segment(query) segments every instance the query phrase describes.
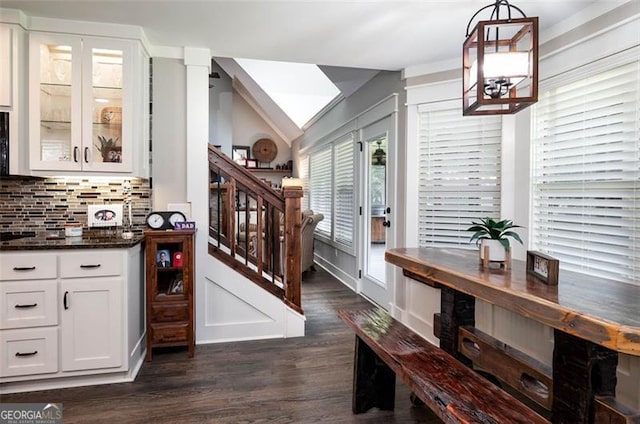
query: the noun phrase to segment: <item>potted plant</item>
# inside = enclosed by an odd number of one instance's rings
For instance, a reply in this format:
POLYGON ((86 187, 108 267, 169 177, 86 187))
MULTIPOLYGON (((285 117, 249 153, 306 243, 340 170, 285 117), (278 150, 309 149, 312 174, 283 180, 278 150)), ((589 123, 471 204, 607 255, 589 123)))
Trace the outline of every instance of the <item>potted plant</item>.
POLYGON ((121 162, 121 147, 116 145, 118 138, 116 136, 115 140, 111 138, 107 139, 106 137, 98 135, 98 140, 101 142, 99 147, 96 143, 96 147, 101 154, 103 162, 121 162))
POLYGON ((484 259, 484 246, 489 246, 489 260, 498 262, 506 260, 506 251, 510 249, 509 237, 518 241, 522 244, 523 243, 519 235, 511 229, 522 227, 518 225, 514 225, 512 221, 507 219, 498 221, 491 218, 483 218, 478 222, 472 221, 472 226, 466 230, 475 232, 470 238, 470 242, 475 240, 480 246, 480 251, 481 259, 484 259))

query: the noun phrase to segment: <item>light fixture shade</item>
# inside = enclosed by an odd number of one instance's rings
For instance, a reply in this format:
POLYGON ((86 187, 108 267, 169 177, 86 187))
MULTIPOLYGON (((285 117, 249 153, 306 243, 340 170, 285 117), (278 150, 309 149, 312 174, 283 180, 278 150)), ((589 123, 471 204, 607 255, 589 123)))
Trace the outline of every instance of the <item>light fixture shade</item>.
POLYGON ((463 115, 480 115, 513 114, 537 102, 538 92, 538 17, 529 18, 479 21, 467 38, 463 46, 463 115))

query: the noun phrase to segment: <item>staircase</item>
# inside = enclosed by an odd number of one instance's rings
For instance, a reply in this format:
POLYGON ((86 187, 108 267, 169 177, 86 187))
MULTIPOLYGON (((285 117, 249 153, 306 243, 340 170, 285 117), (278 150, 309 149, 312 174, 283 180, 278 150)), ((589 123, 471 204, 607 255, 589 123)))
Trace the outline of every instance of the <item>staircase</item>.
MULTIPOLYGON (((208 254, 238 274, 238 279, 228 279, 225 290, 234 292, 235 282, 245 279, 260 288, 262 292, 279 300, 284 307, 304 319, 301 301, 301 187, 284 187, 281 193, 274 190, 246 169, 236 163, 215 147, 209 145, 209 235, 208 254)), ((251 308, 260 309, 255 300, 257 291, 253 290, 251 308)), ((242 294, 233 292, 234 297, 242 298, 242 294)))

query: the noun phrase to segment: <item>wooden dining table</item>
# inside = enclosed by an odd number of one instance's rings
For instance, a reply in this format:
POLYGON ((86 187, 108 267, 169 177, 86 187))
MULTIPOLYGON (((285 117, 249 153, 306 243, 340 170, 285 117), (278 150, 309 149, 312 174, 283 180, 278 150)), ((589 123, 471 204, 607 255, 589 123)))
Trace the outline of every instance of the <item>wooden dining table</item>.
MULTIPOLYGON (((616 371, 619 353, 640 356, 640 286, 560 269, 558 285, 548 285, 527 275, 525 262, 513 260, 510 269, 498 266, 483 267, 476 252, 462 249, 434 248, 396 248, 387 250, 385 254, 386 261, 403 269, 404 275, 415 280, 441 289, 441 310, 439 318, 440 348, 464 360, 458 349, 459 327, 475 325, 475 300, 480 299, 548 326, 554 329, 554 347, 552 369, 553 400, 550 413, 552 423, 593 423, 596 399, 610 399, 615 404, 616 371)), ((633 416, 636 411, 628 411, 625 407, 614 405, 620 416, 633 416)))

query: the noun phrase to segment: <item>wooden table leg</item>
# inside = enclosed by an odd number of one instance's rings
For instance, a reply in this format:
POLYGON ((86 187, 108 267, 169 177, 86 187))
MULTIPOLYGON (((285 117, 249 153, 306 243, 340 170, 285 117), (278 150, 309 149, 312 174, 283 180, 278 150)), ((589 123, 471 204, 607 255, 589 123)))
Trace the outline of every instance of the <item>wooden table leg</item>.
POLYGON ((384 410, 393 410, 395 405, 395 373, 381 360, 377 356, 370 347, 356 335, 355 342, 354 373, 353 380, 353 388, 352 409, 354 414, 363 413, 374 407, 384 410))
POLYGON ((470 326, 475 326, 475 298, 471 296, 447 287, 441 287, 441 294, 440 333, 440 348, 455 357, 461 362, 471 367, 471 361, 467 358, 458 352, 458 327, 467 325, 470 326))
POLYGON ((553 387, 552 424, 589 424, 594 423, 595 408, 594 399, 595 395, 614 395, 617 381, 616 372, 618 357, 617 352, 576 337, 556 329, 554 333, 553 374, 553 387))

